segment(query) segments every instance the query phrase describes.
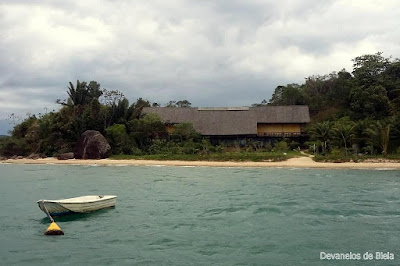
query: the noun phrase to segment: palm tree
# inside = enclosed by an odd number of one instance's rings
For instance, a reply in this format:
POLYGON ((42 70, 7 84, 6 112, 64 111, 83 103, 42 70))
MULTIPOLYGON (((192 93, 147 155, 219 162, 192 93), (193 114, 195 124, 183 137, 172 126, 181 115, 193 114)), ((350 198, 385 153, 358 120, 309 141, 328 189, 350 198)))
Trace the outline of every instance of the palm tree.
POLYGON ((365 120, 360 120, 355 123, 354 128, 354 139, 359 149, 361 149, 365 148, 368 144, 370 139, 370 135, 368 134, 368 130, 371 126, 373 123, 374 122, 370 119, 363 119, 365 120))
POLYGON ((348 149, 348 145, 354 137, 355 136, 354 131, 355 124, 351 121, 339 120, 334 124, 333 130, 336 134, 338 139, 340 139, 340 142, 342 142, 345 149, 345 155, 347 156, 348 149))
POLYGON ((69 82, 70 85, 67 92, 71 100, 73 105, 76 106, 83 105, 87 103, 89 99, 88 94, 89 94, 88 91, 86 84, 86 82, 81 82, 78 80, 77 79, 76 89, 74 86, 72 83, 73 82, 69 82))
POLYGON ((390 138, 391 129, 392 125, 392 121, 388 120, 379 120, 381 121, 376 121, 376 122, 373 128, 369 128, 368 131, 368 135, 369 133, 371 140, 370 138, 371 143, 375 144, 380 147, 382 152, 383 156, 387 156, 387 151, 390 138))
POLYGON ((328 121, 323 122, 313 125, 310 130, 312 140, 313 139, 321 141, 323 145, 322 146, 322 152, 325 152, 331 139, 332 131, 332 122, 328 121))

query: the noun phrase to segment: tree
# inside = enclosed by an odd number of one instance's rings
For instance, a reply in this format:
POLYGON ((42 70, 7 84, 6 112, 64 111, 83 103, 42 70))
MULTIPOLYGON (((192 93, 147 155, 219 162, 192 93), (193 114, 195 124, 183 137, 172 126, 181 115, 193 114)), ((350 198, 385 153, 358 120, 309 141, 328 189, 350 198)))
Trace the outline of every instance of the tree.
POLYGON ((371 117, 377 119, 381 119, 389 115, 391 110, 391 105, 384 87, 379 85, 375 86, 371 86, 366 88, 357 86, 350 91, 350 110, 353 118, 358 119, 363 119, 367 117, 371 117))
POLYGON ((140 99, 139 97, 134 105, 136 109, 141 109, 145 107, 150 107, 151 105, 149 101, 144 99, 140 97, 140 99))
POLYGON ((151 105, 149 101, 141 98, 138 98, 136 102, 131 107, 131 118, 139 118, 144 107, 150 107, 151 105))
POLYGON ((383 52, 378 52, 375 54, 368 54, 357 57, 353 59, 353 74, 356 80, 360 86, 365 86, 380 85, 380 79, 381 75, 386 69, 390 63, 390 58, 386 58, 382 56, 383 52))
POLYGON ((327 101, 329 105, 337 106, 346 107, 348 106, 349 96, 350 91, 354 86, 354 81, 352 75, 344 69, 343 69, 336 73, 330 73, 332 85, 330 89, 326 96, 327 96, 327 101))
POLYGON ((104 129, 105 129, 112 125, 115 121, 115 114, 118 108, 118 104, 125 98, 123 93, 117 90, 111 90, 103 89, 102 99, 101 101, 104 105, 105 107, 101 109, 101 114, 102 120, 104 124, 104 129))
POLYGON ((167 107, 176 107, 176 101, 169 101, 166 106, 167 107))
POLYGON ((191 103, 187 100, 181 100, 177 101, 169 101, 166 106, 167 107, 190 107, 191 105, 191 103))
POLYGON ((387 120, 384 120, 376 121, 373 128, 368 128, 368 132, 371 137, 371 143, 380 147, 383 156, 386 156, 390 138, 391 129, 392 125, 393 125, 391 120, 385 119, 387 120))
POLYGON ((297 84, 289 84, 286 86, 278 86, 275 90, 269 102, 270 105, 300 105, 305 103, 304 100, 300 86, 297 84))
POLYGON ((345 155, 347 156, 348 151, 348 147, 353 139, 354 137, 354 130, 353 132, 354 126, 354 122, 351 121, 346 117, 335 122, 333 129, 333 130, 336 134, 336 138, 343 146, 345 150, 345 155))
POLYGON ((354 133, 354 140, 358 147, 357 148, 361 150, 368 148, 368 145, 371 143, 370 140, 371 137, 368 131, 374 124, 373 120, 369 118, 365 118, 367 119, 356 121, 354 127, 353 131, 354 133))
POLYGON ((98 100, 99 98, 103 93, 103 92, 100 87, 100 84, 95 81, 90 81, 88 86, 87 84, 88 95, 90 99, 98 100))
POLYGON ((68 90, 67 92, 69 96, 69 98, 74 106, 84 105, 88 102, 89 96, 89 91, 88 91, 86 86, 86 82, 80 82, 78 79, 75 88, 71 81, 69 84, 68 90))
POLYGON ((200 137, 200 135, 194 128, 192 123, 181 123, 174 126, 174 128, 173 135, 180 139, 181 142, 185 141, 190 140, 196 139, 200 137))
POLYGON ((394 62, 390 63, 386 68, 384 74, 383 72, 381 83, 385 88, 387 90, 387 94, 390 101, 392 101, 393 105, 395 106, 397 111, 400 111, 400 60, 395 58, 394 62))
POLYGON ((112 148, 112 152, 115 154, 119 154, 123 153, 123 149, 125 148, 126 149, 130 147, 125 147, 127 144, 128 140, 128 136, 126 130, 125 125, 121 124, 115 124, 109 127, 108 127, 106 131, 107 137, 112 148))
POLYGON ((327 150, 328 144, 331 141, 332 135, 333 124, 329 121, 323 121, 325 122, 318 123, 313 125, 309 131, 311 135, 311 139, 321 141, 322 145, 322 152, 324 152, 327 150))
POLYGON ((190 107, 191 105, 191 103, 189 101, 185 100, 179 100, 181 101, 177 101, 176 104, 177 107, 190 107))
POLYGON ((166 130, 165 126, 160 117, 156 114, 152 113, 147 113, 143 118, 135 119, 131 120, 127 122, 127 126, 128 134, 135 140, 141 150, 146 149, 151 143, 153 139, 162 138, 166 136, 166 130))

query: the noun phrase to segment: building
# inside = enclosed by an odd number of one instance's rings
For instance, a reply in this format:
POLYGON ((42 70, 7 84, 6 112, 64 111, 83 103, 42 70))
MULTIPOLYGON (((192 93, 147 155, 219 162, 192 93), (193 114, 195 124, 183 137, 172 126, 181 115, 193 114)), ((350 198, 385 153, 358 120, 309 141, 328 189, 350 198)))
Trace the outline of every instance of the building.
POLYGON ((291 106, 269 106, 247 107, 224 107, 212 108, 208 107, 202 108, 154 107, 145 107, 142 113, 154 113, 158 114, 166 125, 169 133, 173 133, 173 126, 177 124, 186 122, 192 123, 194 128, 203 136, 213 139, 234 139, 255 138, 259 139, 288 138, 302 139, 304 136, 304 129, 306 124, 310 122, 309 110, 308 106, 293 105, 291 106))

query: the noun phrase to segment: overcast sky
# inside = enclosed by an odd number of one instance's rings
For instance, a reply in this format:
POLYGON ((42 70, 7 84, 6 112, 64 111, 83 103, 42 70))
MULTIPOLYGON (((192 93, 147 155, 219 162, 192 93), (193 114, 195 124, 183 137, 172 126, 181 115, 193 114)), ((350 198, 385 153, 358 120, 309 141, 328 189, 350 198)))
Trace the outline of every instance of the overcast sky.
MULTIPOLYGON (((27 113, 37 113, 56 108, 55 99, 66 99, 68 82, 97 80, 103 88, 121 90, 132 103, 139 97, 165 105, 169 100, 187 99, 195 106, 246 106, 270 98, 275 86, 290 83, 302 83, 305 77, 318 74, 322 75, 345 68, 351 72, 352 66, 351 59, 360 55, 382 51, 384 56, 400 57, 400 1, 394 0, 377 1, 281 0, 228 0, 148 0, 144 1, 92 0, 79 1, 51 0, 0 0, 0 120, 4 119, 13 113, 23 116, 27 113)), ((0 121, 0 135, 7 130, 8 122, 0 121)))

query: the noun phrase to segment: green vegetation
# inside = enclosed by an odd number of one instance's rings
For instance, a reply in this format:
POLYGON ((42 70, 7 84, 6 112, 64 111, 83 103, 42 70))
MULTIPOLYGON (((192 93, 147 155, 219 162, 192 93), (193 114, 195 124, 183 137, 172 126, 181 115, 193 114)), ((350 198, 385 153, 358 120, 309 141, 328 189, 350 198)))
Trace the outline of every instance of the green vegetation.
POLYGON ((164 154, 142 155, 114 155, 110 158, 123 160, 121 159, 158 160, 174 160, 197 161, 255 161, 259 162, 264 161, 281 161, 286 160, 290 158, 302 156, 299 152, 295 151, 290 151, 286 153, 278 152, 244 152, 225 152, 205 154, 164 154))
MULTIPOLYGON (((291 147, 297 148, 298 143, 281 141, 275 145, 275 153, 271 144, 262 145, 258 141, 245 140, 245 145, 238 140, 215 146, 211 144, 210 140, 202 137, 194 128, 191 123, 183 123, 175 125, 172 134, 168 134, 165 126, 158 115, 150 113, 145 115, 140 114, 144 107, 159 105, 140 98, 133 104, 119 91, 102 89, 96 81, 82 82, 78 80, 75 85, 70 82, 67 90, 68 100, 56 100, 61 106, 60 111, 37 115, 31 115, 14 127, 10 137, 0 139, 0 155, 8 157, 15 155, 43 154, 50 156, 72 151, 74 145, 83 132, 90 129, 99 131, 106 137, 112 148, 113 158, 142 158, 165 159, 202 160, 229 160, 246 161, 283 160, 290 157, 295 153, 284 153, 291 147)), ((191 103, 186 100, 170 101, 167 106, 179 108, 190 107, 191 103)))
MULTIPOLYGON (((287 140, 280 140, 273 142, 262 142, 255 140, 239 140, 212 145, 210 140, 201 136, 190 123, 176 124, 172 134, 168 133, 165 126, 157 115, 153 114, 142 115, 142 107, 161 106, 140 98, 131 104, 121 91, 102 89, 97 81, 83 82, 78 80, 75 85, 70 82, 67 91, 68 99, 56 101, 62 106, 59 111, 29 116, 19 124, 16 123, 10 137, 0 138, 0 155, 7 156, 40 153, 49 156, 71 151, 75 143, 83 132, 90 129, 100 131, 108 140, 112 148, 113 158, 207 160, 246 160, 255 161, 284 159, 297 154, 289 152, 299 147, 300 143, 287 140)), ((309 76, 303 84, 291 84, 277 87, 269 101, 263 100, 259 105, 309 105, 311 121, 307 128, 309 140, 301 145, 316 155, 315 160, 350 160, 357 161, 373 157, 397 158, 400 151, 400 59, 384 58, 381 53, 360 56, 353 59, 353 69, 351 73, 344 69, 325 75, 309 76)), ((169 101, 166 107, 187 108, 192 105, 188 100, 169 101)))
MULTIPOLYGON (((400 59, 384 58, 380 52, 375 54, 356 57, 353 61, 353 70, 350 74, 345 69, 322 76, 309 76, 303 85, 291 84, 284 86, 278 86, 268 104, 273 105, 297 105, 301 104, 308 105, 310 109, 311 122, 307 130, 310 139, 307 143, 311 152, 318 154, 315 160, 335 160, 339 158, 349 158, 353 156, 362 158, 370 156, 387 156, 396 154, 399 150, 400 136, 400 59)), ((263 104, 267 104, 265 100, 263 104)))

